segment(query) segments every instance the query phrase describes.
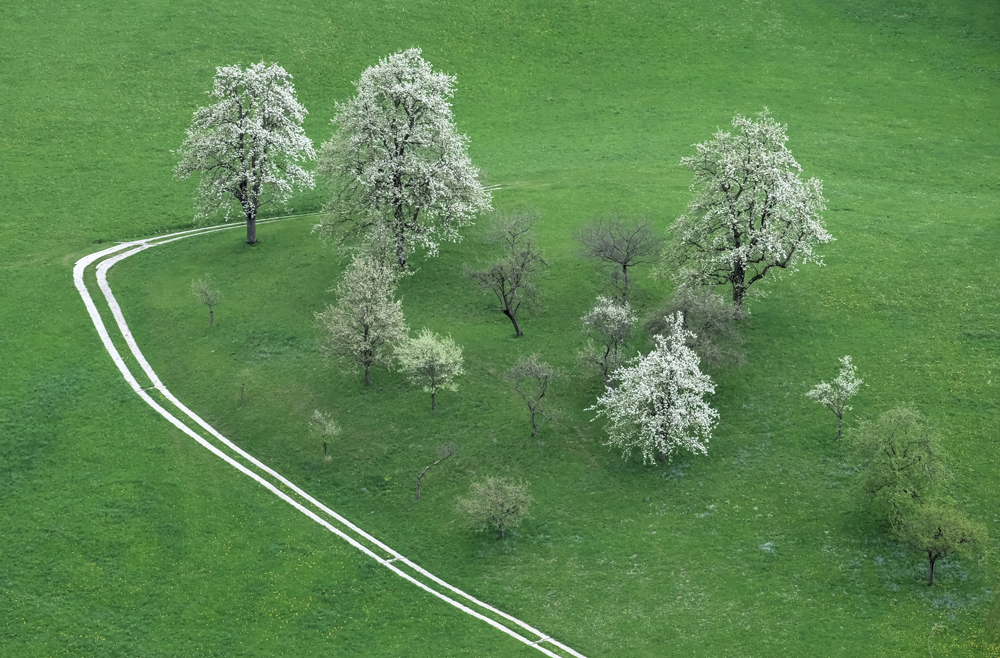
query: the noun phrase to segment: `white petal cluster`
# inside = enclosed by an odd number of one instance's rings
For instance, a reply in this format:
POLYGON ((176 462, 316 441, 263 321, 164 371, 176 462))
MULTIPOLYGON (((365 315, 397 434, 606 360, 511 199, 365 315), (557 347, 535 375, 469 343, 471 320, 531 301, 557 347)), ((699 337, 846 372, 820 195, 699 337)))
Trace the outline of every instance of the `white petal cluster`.
POLYGON ((456 391, 458 387, 455 378, 464 374, 462 348, 455 343, 451 336, 440 337, 425 327, 418 336, 402 343, 396 351, 396 356, 401 370, 409 375, 412 384, 422 386, 424 392, 434 394, 442 390, 456 391))
POLYGON ((814 245, 834 240, 823 226, 820 214, 825 208, 821 181, 814 178, 804 181, 799 176, 801 168, 786 147, 786 127, 773 120, 765 110, 755 120, 737 115, 732 122, 737 134, 719 131, 710 142, 695 145, 698 155, 682 158, 681 164, 695 173, 691 188, 695 195, 686 212, 673 226, 683 250, 679 277, 701 283, 730 284, 734 290, 734 299, 740 307, 747 288, 773 268, 794 270, 797 263, 812 261, 822 265, 822 260, 813 250, 814 245))
POLYGON ((338 188, 329 208, 347 220, 363 223, 390 222, 396 235, 417 242, 434 255, 441 240, 459 241, 458 228, 472 223, 474 215, 491 209, 490 196, 479 181, 479 172, 467 155, 467 138, 456 131, 450 103, 456 78, 432 70, 417 47, 392 55, 364 71, 357 85, 357 96, 344 103, 336 103, 334 120, 338 133, 321 148, 321 172, 334 180, 338 188))
POLYGON ((856 394, 864 380, 857 378, 855 368, 851 362, 851 358, 849 355, 840 359, 841 367, 838 377, 830 383, 821 382, 806 394, 809 398, 827 407, 836 414, 841 419, 844 413, 852 408, 845 403, 856 394))
POLYGON ((312 142, 303 132, 302 123, 307 112, 296 98, 291 76, 281 66, 258 63, 244 70, 237 66, 218 67, 212 91, 208 93, 215 102, 196 111, 186 137, 178 153, 181 159, 175 170, 175 178, 184 179, 196 171, 203 174, 199 188, 198 216, 202 217, 220 210, 229 216, 235 199, 248 221, 253 220, 261 206, 273 202, 284 205, 296 187, 314 187, 313 176, 300 165, 316 157, 312 142))
POLYGON ((583 332, 589 339, 588 347, 580 355, 581 361, 596 366, 601 369, 605 382, 609 383, 620 366, 621 356, 621 347, 631 334, 637 319, 628 302, 623 302, 604 296, 599 296, 595 307, 581 318, 583 332))
POLYGON ((322 346, 327 353, 343 359, 353 361, 367 368, 376 363, 390 363, 396 344, 407 338, 407 331, 401 307, 401 300, 394 300, 397 278, 394 268, 363 257, 355 257, 334 290, 338 304, 329 306, 316 316, 325 335, 322 346))
POLYGON ((656 348, 648 355, 638 357, 617 372, 618 384, 615 388, 607 387, 605 393, 590 410, 597 410, 597 417, 607 417, 608 445, 621 449, 625 458, 635 449, 641 451, 645 463, 651 464, 660 455, 670 458, 677 450, 682 448, 696 454, 706 454, 708 441, 719 415, 703 398, 707 394, 714 393, 714 386, 710 377, 700 371, 698 357, 685 343, 691 334, 683 328, 683 317, 678 313, 673 317, 668 334, 655 336, 656 348))

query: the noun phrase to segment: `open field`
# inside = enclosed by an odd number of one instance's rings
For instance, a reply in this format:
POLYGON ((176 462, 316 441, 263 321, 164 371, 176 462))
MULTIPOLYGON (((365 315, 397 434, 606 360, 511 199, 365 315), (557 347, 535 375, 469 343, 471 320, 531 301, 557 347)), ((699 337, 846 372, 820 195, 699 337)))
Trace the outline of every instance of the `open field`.
MULTIPOLYGON (((436 259, 414 258, 419 271, 401 287, 410 328, 449 332, 465 348, 467 373, 457 393, 441 393, 437 417, 399 374, 377 369, 367 391, 359 374, 327 365, 318 354, 313 313, 327 304, 342 263, 311 234, 309 217, 261 227, 254 249, 241 243, 238 229, 153 249, 114 268, 110 279, 141 345, 170 390, 242 446, 437 575, 552 634, 588 656, 925 655, 934 624, 949 628, 932 639, 934 656, 1000 655, 982 629, 1000 574, 968 562, 945 563, 933 588, 924 586, 924 560, 863 523, 845 492, 854 468, 834 441, 835 419, 803 394, 850 353, 866 383, 846 424, 909 400, 944 429, 957 476, 953 493, 960 507, 1000 537, 997 455, 1000 341, 997 263, 1000 244, 1000 7, 988 2, 756 2, 600 3, 486 2, 298 3, 275 13, 272 2, 217 5, 178 1, 128 6, 7 3, 0 11, 3 107, 0 243, 3 376, 0 380, 0 555, 0 653, 6 655, 538 655, 391 576, 178 434, 131 393, 103 351, 72 283, 72 263, 102 244, 190 227, 192 182, 172 182, 173 155, 217 65, 275 60, 293 73, 314 142, 328 138, 333 102, 347 97, 360 71, 391 52, 418 44, 433 66, 459 77, 454 113, 500 209, 534 208, 551 270, 541 283, 545 309, 524 319, 524 339, 458 274, 485 251, 479 226, 436 259), (827 227, 838 241, 820 248, 828 263, 767 284, 770 296, 752 300, 745 329, 747 365, 714 374, 721 421, 707 456, 647 468, 601 446, 601 428, 586 411, 601 387, 574 366, 581 316, 592 304, 597 275, 575 255, 574 227, 615 210, 651 217, 663 231, 687 204, 690 175, 676 163, 735 115, 764 108, 789 127, 789 146, 807 175, 825 181, 827 227), (486 473, 527 478, 536 501, 532 518, 508 541, 471 535, 460 526, 453 500, 486 473), (553 418, 533 441, 526 412, 497 375, 519 355, 536 352, 565 373, 552 390, 553 418), (329 409, 345 428, 327 464, 304 423, 315 408, 329 409), (213 330, 189 289, 191 279, 210 272, 226 295, 213 330), (460 451, 426 476, 421 503, 412 503, 412 480, 447 440, 460 451)), ((669 285, 640 278, 649 312, 669 293, 669 285)), ((295 199, 294 211, 318 209, 322 190, 295 199)))

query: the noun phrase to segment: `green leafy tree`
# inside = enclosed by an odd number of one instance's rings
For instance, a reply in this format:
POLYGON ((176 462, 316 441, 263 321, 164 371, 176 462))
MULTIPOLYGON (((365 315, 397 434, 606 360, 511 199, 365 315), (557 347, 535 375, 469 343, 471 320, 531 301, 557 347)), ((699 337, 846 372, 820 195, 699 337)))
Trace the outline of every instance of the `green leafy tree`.
POLYGON ((940 443, 940 436, 936 429, 926 423, 917 411, 907 406, 902 406, 884 413, 874 422, 863 420, 851 439, 851 447, 862 461, 862 469, 858 481, 861 494, 878 520, 893 524, 911 512, 915 507, 938 498, 949 480, 950 475, 940 443))
POLYGON ((938 559, 950 556, 971 557, 975 551, 983 547, 988 540, 985 528, 951 507, 938 502, 930 502, 918 506, 902 515, 893 528, 894 534, 915 550, 926 553, 929 563, 929 585, 934 585, 935 565, 938 559))
POLYGON ((506 529, 518 527, 528 513, 532 500, 525 483, 497 477, 487 477, 484 481, 471 484, 469 497, 458 500, 457 506, 459 511, 466 519, 470 527, 475 531, 482 531, 494 528, 498 531, 498 538, 504 538, 506 529))

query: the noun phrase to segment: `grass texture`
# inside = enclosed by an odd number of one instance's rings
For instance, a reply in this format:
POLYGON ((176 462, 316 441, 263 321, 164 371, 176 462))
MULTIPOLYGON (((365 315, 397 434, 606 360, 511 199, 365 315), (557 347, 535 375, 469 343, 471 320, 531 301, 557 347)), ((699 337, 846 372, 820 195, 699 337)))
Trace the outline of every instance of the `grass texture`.
MULTIPOLYGON (((540 241, 552 268, 540 283, 546 306, 523 319, 524 338, 459 273, 488 252, 480 225, 436 259, 414 258, 418 271, 400 289, 409 326, 450 334, 465 350, 467 374, 431 418, 429 398, 396 373, 377 369, 367 391, 359 375, 320 358, 313 315, 327 303, 344 261, 311 235, 309 217, 262 226, 254 249, 241 243, 239 229, 154 248, 115 267, 110 278, 140 344, 168 387, 209 422, 328 504, 428 569, 590 656, 926 655, 929 635, 934 656, 1000 655, 982 628, 999 576, 988 564, 946 562, 933 589, 924 586, 925 561, 864 522, 848 492, 855 466, 835 442, 836 419, 804 394, 850 353, 865 384, 844 424, 909 401, 943 429, 957 476, 953 493, 960 507, 999 536, 997 370, 1000 366, 996 264, 1000 246, 1000 9, 989 2, 564 2, 206 3, 167 3, 6 3, 0 10, 3 129, 0 133, 0 299, 4 374, 0 381, 0 552, 0 653, 7 656, 533 655, 529 650, 392 577, 179 435, 130 392, 101 347, 71 280, 72 263, 101 244, 190 227, 194 182, 171 181, 175 150, 218 65, 275 60, 291 72, 308 115, 305 130, 317 143, 329 137, 333 103, 347 97, 362 70, 390 52, 417 45, 434 66, 459 78, 454 112, 501 210, 537 209, 540 241), (766 284, 745 325, 747 365, 714 373, 721 421, 707 455, 649 468, 610 451, 588 412, 601 384, 575 367, 580 317, 593 303, 598 277, 570 238, 581 223, 614 211, 651 217, 662 233, 688 202, 690 176, 677 163, 738 113, 754 114, 766 106, 784 124, 804 173, 824 180, 833 243, 822 248, 827 263, 766 284), (535 500, 532 517, 504 542, 463 530, 453 501, 485 474, 525 478, 535 500), (499 375, 520 355, 536 353, 563 373, 551 388, 550 419, 533 441, 525 407, 499 375), (314 409, 329 410, 343 427, 327 463, 306 424, 314 409), (209 273, 225 295, 212 328, 189 283, 209 273), (447 441, 459 451, 425 475, 420 503, 412 502, 414 479, 447 441)), ((645 313, 669 295, 669 284, 639 276, 645 313)), ((323 191, 296 198, 293 211, 317 210, 323 191)))

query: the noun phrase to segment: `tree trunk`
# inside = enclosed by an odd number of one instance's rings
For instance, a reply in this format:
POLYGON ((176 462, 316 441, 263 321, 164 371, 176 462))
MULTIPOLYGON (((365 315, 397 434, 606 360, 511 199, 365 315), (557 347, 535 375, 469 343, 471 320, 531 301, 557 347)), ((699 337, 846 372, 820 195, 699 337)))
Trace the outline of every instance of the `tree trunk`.
POLYGON ((838 442, 841 438, 842 432, 842 414, 838 414, 838 434, 837 436, 838 442))
POLYGON ((536 413, 534 410, 531 410, 532 433, 533 438, 537 436, 537 427, 535 419, 536 413))
POLYGON ((432 401, 432 414, 433 416, 436 412, 435 399, 435 394, 433 391, 431 395, 432 401))
POLYGON ((370 386, 370 365, 365 364, 365 385, 366 387, 370 386))
POLYGON ((506 308, 503 312, 511 321, 515 329, 516 337, 520 337, 524 335, 523 334, 517 322, 514 314, 509 311, 506 308))
POLYGON ((623 275, 623 302, 628 302, 629 298, 629 286, 628 269, 626 265, 622 265, 623 275))
POLYGON ((247 236, 246 243, 252 245, 257 243, 256 230, 256 220, 255 215, 247 218, 247 236))
POLYGON ((931 555, 929 552, 929 586, 933 586, 934 582, 934 569, 937 556, 931 555))

